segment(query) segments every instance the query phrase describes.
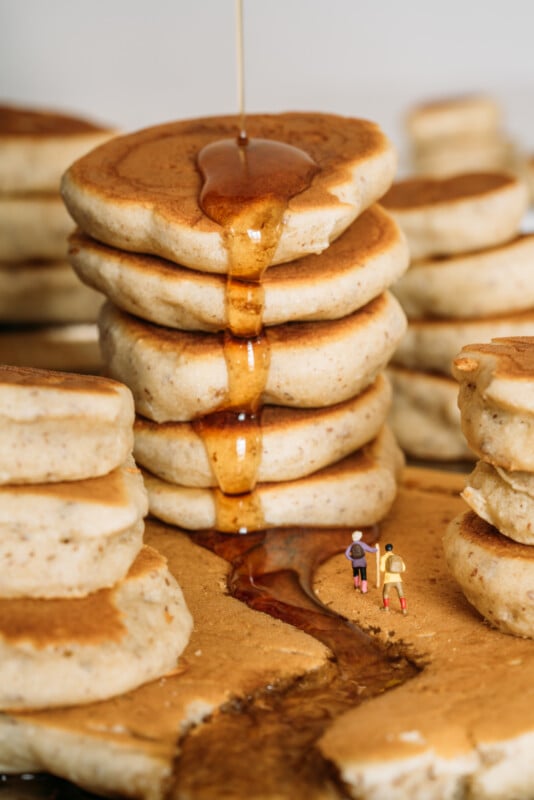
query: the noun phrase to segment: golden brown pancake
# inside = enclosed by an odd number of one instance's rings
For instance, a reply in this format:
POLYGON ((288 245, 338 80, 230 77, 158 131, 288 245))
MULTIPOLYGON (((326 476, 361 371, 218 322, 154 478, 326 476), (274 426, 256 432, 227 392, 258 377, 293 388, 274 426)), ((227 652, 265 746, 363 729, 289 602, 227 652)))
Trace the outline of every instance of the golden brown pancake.
POLYGON ((46 109, 39 109, 10 105, 0 105, 0 192, 58 192, 62 173, 76 159, 111 136, 113 132, 108 128, 78 117, 46 109))
POLYGON ((476 134, 480 135, 498 131, 502 120, 502 111, 495 99, 487 95, 477 94, 470 94, 456 97, 447 97, 419 103, 410 110, 406 118, 406 126, 410 138, 418 144, 433 142, 440 139, 463 135, 476 134))
MULTIPOLYGON (((403 235, 390 215, 376 204, 363 213, 329 248, 319 255, 309 255, 290 263, 271 267, 265 274, 263 280, 264 293, 263 324, 269 326, 291 321, 320 320, 338 318, 353 312, 380 294, 400 277, 408 266, 408 252, 403 235)), ((226 276, 198 272, 152 256, 130 253, 103 245, 78 232, 70 238, 70 260, 82 280, 105 294, 117 306, 130 313, 161 325, 189 330, 213 331, 225 328, 228 324, 225 297, 226 276)))
MULTIPOLYGON (((198 204, 202 181, 196 161, 199 151, 207 144, 221 139, 237 137, 240 120, 236 117, 212 117, 166 124, 114 139, 75 163, 63 177, 62 192, 69 211, 82 230, 102 242, 125 250, 158 255, 183 265, 203 271, 225 273, 228 267, 228 254, 223 244, 222 228, 206 216, 198 204)), ((309 188, 291 198, 285 213, 281 236, 272 263, 280 263, 323 250, 363 211, 383 195, 393 180, 397 160, 391 145, 375 123, 320 113, 287 113, 278 115, 252 115, 247 118, 247 136, 285 142, 304 150, 320 167, 309 188)))
POLYGON ((0 709, 37 709, 97 701, 130 690, 176 668, 178 658, 188 641, 193 624, 180 588, 168 570, 166 561, 155 549, 144 546, 125 578, 110 589, 103 589, 80 599, 0 599, 0 709))
MULTIPOLYGON (((310 407, 330 405, 349 399, 372 383, 390 358, 406 327, 405 317, 397 301, 386 292, 350 316, 335 321, 292 323, 266 328, 265 336, 271 354, 266 385, 261 398, 262 402, 293 407, 310 407)), ((222 335, 184 332, 157 326, 139 320, 106 304, 100 318, 101 346, 108 372, 111 376, 128 384, 133 393, 137 412, 155 421, 187 421, 219 409, 228 395, 228 375, 222 335)))
POLYGON ((397 182, 382 199, 382 203, 393 215, 407 236, 412 260, 467 252, 497 245, 510 239, 518 233, 522 219, 528 207, 528 192, 524 183, 508 173, 494 172, 489 173, 473 172, 440 179, 422 178, 410 178, 397 182))
POLYGON ((75 324, 65 324, 5 327, 0 328, 0 363, 16 366, 30 367, 54 370, 64 370, 98 374, 102 368, 102 361, 99 347, 97 327, 95 323, 77 323, 75 324))

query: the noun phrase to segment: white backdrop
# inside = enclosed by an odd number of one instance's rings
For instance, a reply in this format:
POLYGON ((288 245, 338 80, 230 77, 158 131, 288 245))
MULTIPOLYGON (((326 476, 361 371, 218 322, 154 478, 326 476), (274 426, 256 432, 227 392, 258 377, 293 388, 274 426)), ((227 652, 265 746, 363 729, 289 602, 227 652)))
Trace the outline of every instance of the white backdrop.
MULTIPOLYGON (((246 84, 247 111, 277 111, 296 109, 331 111, 374 119, 402 147, 402 118, 409 105, 422 99, 472 90, 485 90, 495 95, 504 105, 507 127, 527 149, 534 151, 534 0, 297 0, 244 0, 246 84)), ((234 0, 6 0, 0 0, 0 99, 73 111, 131 130, 168 119, 237 111, 234 0)))

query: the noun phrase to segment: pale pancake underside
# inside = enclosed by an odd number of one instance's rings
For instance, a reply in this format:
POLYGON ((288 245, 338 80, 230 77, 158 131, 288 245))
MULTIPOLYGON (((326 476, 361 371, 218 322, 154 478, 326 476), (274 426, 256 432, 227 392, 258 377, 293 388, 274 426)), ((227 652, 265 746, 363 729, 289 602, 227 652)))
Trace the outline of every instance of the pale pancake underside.
MULTIPOLYGON (((263 279, 264 294, 263 324, 269 326, 291 321, 334 319, 352 313, 383 292, 402 275, 408 265, 408 252, 404 236, 390 215, 377 205, 364 212, 322 255, 310 255, 286 265, 272 267, 265 272, 263 279)), ((156 257, 129 253, 100 244, 86 236, 75 234, 70 241, 70 260, 81 279, 94 288, 106 294, 113 303, 124 310, 149 321, 179 329, 209 331, 224 329, 228 324, 225 298, 226 276, 212 275, 188 269, 156 257)))
MULTIPOLYGON (((398 302, 386 292, 357 312, 340 320, 310 323, 293 323, 266 329, 265 335, 270 349, 270 366, 261 402, 294 407, 311 407, 331 405, 353 397, 371 383, 389 360, 406 327, 406 320, 398 302)), ((100 319, 101 347, 110 375, 128 384, 133 393, 137 412, 155 421, 186 421, 218 409, 224 401, 228 388, 228 378, 221 337, 213 334, 195 334, 156 327, 118 311, 108 304, 104 308, 100 319)))
MULTIPOLYGON (((252 494, 254 502, 261 506, 261 522, 254 513, 249 515, 241 497, 234 498, 234 526, 229 534, 240 528, 247 529, 293 526, 331 527, 336 526, 370 526, 382 519, 389 509, 395 496, 397 479, 403 463, 402 456, 390 431, 384 428, 376 439, 353 455, 302 479, 284 482, 258 484, 252 494)), ((184 487, 169 483, 144 472, 151 513, 166 522, 191 530, 219 527, 217 519, 217 501, 215 490, 184 487)))

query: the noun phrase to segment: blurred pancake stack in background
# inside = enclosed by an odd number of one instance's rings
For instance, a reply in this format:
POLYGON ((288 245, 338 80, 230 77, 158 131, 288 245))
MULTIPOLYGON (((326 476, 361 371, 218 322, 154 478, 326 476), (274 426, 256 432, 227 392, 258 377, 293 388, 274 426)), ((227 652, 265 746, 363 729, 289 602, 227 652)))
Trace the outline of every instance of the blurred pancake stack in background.
POLYGON ((102 296, 85 286, 78 279, 67 260, 67 238, 73 226, 59 194, 60 176, 73 160, 110 137, 111 131, 81 119, 49 111, 2 105, 0 109, 0 362, 17 365, 89 371, 97 370, 100 363, 95 322, 102 302, 102 296))

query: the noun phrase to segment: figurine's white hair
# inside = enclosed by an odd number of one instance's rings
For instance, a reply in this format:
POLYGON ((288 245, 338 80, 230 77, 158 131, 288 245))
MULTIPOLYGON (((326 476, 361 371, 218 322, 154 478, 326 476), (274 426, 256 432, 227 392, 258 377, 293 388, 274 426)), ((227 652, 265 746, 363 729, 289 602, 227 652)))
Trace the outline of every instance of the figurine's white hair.
POLYGON ((362 531, 357 530, 352 533, 352 541, 356 542, 361 540, 363 533, 362 535, 362 531))

